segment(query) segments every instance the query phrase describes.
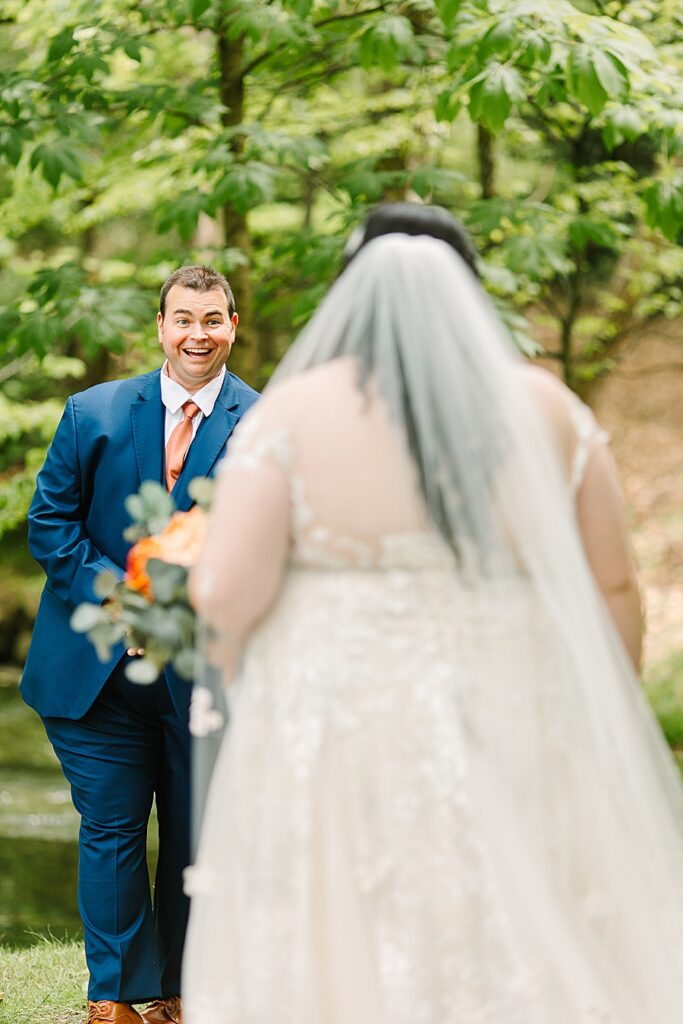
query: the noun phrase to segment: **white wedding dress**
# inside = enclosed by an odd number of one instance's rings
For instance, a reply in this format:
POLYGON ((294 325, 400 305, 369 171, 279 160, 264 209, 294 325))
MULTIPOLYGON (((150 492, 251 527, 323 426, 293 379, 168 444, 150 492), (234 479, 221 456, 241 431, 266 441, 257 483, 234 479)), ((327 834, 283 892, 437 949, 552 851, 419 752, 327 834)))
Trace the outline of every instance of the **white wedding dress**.
MULTIPOLYGON (((198 863, 187 875, 193 907, 186 968, 185 1001, 188 1024, 577 1024, 675 1024, 659 1005, 648 1002, 647 968, 641 961, 640 879, 632 876, 627 851, 612 848, 612 809, 573 715, 570 652, 555 643, 536 593, 522 574, 467 581, 460 577, 449 547, 431 530, 389 532, 372 543, 340 534, 316 519, 307 499, 306 481, 293 472, 289 439, 280 431, 251 443, 247 429, 225 467, 256 467, 264 460, 275 461, 290 480, 293 528, 290 559, 279 600, 249 639, 239 679, 230 695, 230 727, 216 768, 198 863), (632 906, 621 906, 624 879, 632 906), (628 926, 638 930, 636 949, 628 926)), ((584 413, 574 461, 573 484, 577 487, 594 431, 584 413)), ((662 940, 654 935, 650 952, 655 970, 662 940)))
MULTIPOLYGON (((277 387, 241 424, 223 469, 225 493, 248 501, 252 478, 287 495, 289 542, 277 597, 248 637, 237 680, 229 689, 229 723, 213 778, 198 857, 186 880, 192 903, 183 980, 184 1019, 190 1024, 676 1024, 682 1020, 679 834, 666 800, 676 785, 664 748, 585 565, 579 564, 581 635, 557 619, 557 610, 526 564, 525 542, 514 540, 515 557, 477 573, 429 526, 412 465, 381 403, 357 391, 351 367, 325 364, 277 387)), ((603 441, 588 410, 577 402, 575 445, 565 472, 567 529, 573 537, 571 504, 591 453, 603 441)), ((510 472, 503 518, 512 511, 518 474, 510 472)), ((204 733, 215 723, 195 720, 195 732, 204 733)), ((274 521, 282 514, 278 498, 271 507, 274 521)))

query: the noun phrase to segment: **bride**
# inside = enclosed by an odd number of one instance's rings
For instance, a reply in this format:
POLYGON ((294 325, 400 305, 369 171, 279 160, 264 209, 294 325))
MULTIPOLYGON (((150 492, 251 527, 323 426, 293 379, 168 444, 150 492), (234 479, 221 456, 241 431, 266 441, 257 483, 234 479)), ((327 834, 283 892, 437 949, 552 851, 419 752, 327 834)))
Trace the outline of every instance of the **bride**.
POLYGON ((682 807, 678 775, 639 689, 640 606, 611 457, 590 411, 552 376, 520 360, 462 253, 462 235, 445 211, 400 205, 372 215, 347 267, 287 357, 267 393, 241 424, 220 477, 207 545, 191 580, 194 600, 212 635, 206 647, 228 687, 230 722, 215 769, 197 862, 187 875, 192 907, 184 968, 184 1015, 188 1024, 674 1024, 681 1019, 682 807))

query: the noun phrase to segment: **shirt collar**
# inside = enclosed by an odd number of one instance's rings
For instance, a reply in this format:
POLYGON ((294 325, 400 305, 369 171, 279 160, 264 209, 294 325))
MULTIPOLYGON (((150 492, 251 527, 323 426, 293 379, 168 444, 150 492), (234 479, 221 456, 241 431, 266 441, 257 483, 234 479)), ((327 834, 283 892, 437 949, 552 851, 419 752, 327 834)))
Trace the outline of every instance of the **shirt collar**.
POLYGON ((223 384, 226 372, 224 365, 218 375, 193 394, 188 393, 185 388, 169 376, 167 370, 168 364, 165 360, 161 370, 161 394, 162 402, 169 413, 174 414, 188 401, 194 402, 206 418, 211 414, 223 384))

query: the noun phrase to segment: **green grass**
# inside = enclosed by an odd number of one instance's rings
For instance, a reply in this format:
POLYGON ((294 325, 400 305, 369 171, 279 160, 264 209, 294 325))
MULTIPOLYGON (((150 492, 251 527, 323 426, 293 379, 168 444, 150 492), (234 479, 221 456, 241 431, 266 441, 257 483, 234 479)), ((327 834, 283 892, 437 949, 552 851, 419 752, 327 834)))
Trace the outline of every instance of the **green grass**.
POLYGON ((672 749, 683 772, 683 652, 677 652, 646 673, 645 679, 647 695, 667 740, 672 749))
POLYGON ((0 1024, 82 1024, 86 1016, 86 998, 87 974, 82 945, 78 943, 64 943, 57 940, 41 938, 38 944, 28 949, 15 950, 0 946, 0 1024))

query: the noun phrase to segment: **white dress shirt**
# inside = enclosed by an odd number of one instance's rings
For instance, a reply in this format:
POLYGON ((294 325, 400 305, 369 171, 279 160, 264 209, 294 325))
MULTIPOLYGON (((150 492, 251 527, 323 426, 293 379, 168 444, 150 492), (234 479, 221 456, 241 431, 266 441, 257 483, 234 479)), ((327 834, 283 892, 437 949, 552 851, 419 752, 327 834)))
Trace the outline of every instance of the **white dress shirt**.
POLYGON ((168 375, 167 362, 165 362, 161 371, 161 396, 165 411, 165 445, 167 445, 173 429, 183 420, 182 406, 188 401, 192 401, 199 407, 199 411, 192 420, 192 438, 194 439, 198 428, 203 419, 211 414, 223 384, 226 371, 225 366, 221 369, 220 373, 200 389, 193 394, 188 393, 182 386, 168 375))

